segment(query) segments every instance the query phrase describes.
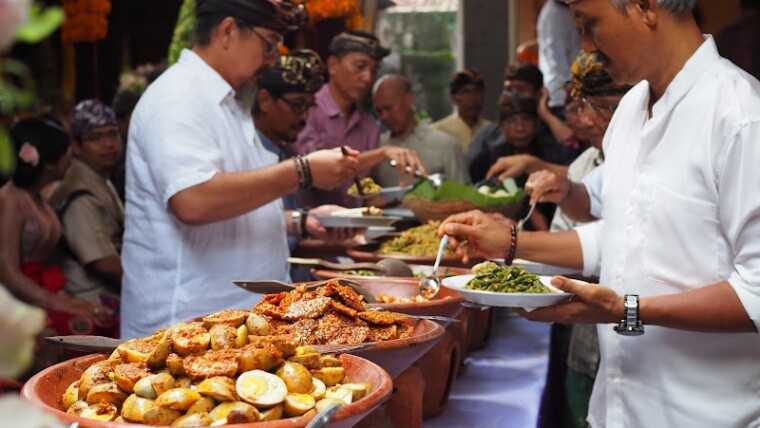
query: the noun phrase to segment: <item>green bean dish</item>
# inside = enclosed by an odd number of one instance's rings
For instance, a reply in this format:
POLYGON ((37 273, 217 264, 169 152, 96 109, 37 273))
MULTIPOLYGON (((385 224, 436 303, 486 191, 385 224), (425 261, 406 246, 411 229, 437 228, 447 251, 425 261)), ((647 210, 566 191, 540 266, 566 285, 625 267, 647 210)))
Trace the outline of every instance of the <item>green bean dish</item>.
POLYGON ((539 294, 552 293, 552 290, 541 282, 539 276, 526 271, 523 267, 515 266, 500 266, 493 262, 487 261, 474 266, 472 270, 476 276, 466 284, 464 288, 468 289, 507 293, 534 293, 539 294))

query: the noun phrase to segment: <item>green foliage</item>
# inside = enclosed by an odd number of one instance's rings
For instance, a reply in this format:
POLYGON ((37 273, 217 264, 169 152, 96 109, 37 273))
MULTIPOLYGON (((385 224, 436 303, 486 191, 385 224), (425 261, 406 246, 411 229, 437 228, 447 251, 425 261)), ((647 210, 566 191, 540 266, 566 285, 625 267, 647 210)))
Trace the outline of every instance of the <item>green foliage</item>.
POLYGON ((9 137, 7 133, 4 129, 0 128, 0 175, 8 175, 12 172, 15 167, 15 157, 11 148, 12 147, 10 141, 9 137))
POLYGON ((168 63, 170 66, 178 61, 182 49, 191 47, 193 34, 195 26, 195 0, 184 0, 182 4, 169 48, 168 63))
POLYGON ((38 43, 48 37, 61 26, 65 17, 63 10, 60 6, 50 6, 45 8, 42 3, 34 3, 30 9, 29 14, 29 19, 16 31, 16 40, 28 43, 38 43))

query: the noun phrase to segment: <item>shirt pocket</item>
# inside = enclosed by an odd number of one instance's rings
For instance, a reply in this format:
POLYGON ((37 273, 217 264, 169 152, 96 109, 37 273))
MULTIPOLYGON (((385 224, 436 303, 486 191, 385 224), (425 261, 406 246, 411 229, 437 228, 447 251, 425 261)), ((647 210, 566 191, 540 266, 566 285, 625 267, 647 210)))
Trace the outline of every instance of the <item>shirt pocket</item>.
POLYGON ((711 202, 689 197, 661 185, 655 185, 652 190, 648 215, 643 228, 644 239, 642 260, 643 264, 642 269, 648 278, 667 283, 681 289, 705 285, 718 279, 718 247, 719 227, 717 206, 711 202))

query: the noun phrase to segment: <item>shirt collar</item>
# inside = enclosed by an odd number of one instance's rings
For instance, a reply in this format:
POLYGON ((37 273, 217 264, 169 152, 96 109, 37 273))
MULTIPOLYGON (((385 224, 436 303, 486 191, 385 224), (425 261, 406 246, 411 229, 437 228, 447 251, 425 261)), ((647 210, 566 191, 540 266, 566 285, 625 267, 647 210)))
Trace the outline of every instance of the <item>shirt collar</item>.
POLYGON ((205 89, 210 94, 211 98, 219 103, 221 103, 230 96, 234 98, 236 92, 229 83, 212 67, 207 63, 196 53, 189 49, 183 49, 180 56, 178 63, 191 69, 195 72, 201 82, 199 82, 205 89))
POLYGON ((713 38, 709 35, 705 35, 705 40, 689 59, 668 86, 664 94, 652 107, 652 116, 657 117, 671 109, 696 83, 703 74, 715 63, 721 59, 713 38))
POLYGON ((317 103, 325 112, 329 117, 333 117, 340 116, 342 112, 332 96, 329 89, 328 84, 324 84, 320 90, 316 94, 315 98, 317 103))

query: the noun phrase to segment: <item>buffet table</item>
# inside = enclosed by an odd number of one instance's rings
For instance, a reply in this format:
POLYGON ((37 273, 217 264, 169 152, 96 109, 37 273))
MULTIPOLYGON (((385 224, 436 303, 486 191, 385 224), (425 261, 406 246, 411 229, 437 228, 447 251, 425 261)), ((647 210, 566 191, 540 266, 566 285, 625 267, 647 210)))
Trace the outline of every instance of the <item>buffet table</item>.
POLYGON ((531 322, 517 316, 507 309, 497 309, 488 348, 470 353, 463 365, 462 371, 452 387, 447 407, 441 415, 424 421, 424 427, 435 428, 463 427, 478 428, 536 428, 548 364, 550 329, 550 324, 531 322))

